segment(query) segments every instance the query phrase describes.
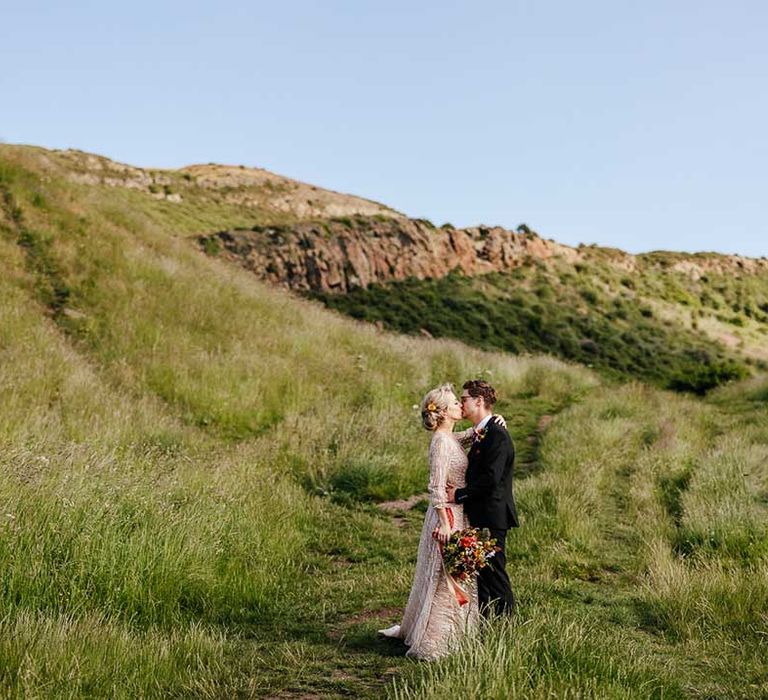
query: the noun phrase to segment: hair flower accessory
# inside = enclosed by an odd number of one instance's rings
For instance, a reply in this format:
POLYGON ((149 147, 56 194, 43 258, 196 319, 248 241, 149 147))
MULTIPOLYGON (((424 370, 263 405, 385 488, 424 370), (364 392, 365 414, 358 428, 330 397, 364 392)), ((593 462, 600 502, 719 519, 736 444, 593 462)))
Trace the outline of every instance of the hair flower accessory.
POLYGON ((431 412, 436 411, 437 409, 436 405, 433 403, 429 403, 427 407, 427 410, 431 412))

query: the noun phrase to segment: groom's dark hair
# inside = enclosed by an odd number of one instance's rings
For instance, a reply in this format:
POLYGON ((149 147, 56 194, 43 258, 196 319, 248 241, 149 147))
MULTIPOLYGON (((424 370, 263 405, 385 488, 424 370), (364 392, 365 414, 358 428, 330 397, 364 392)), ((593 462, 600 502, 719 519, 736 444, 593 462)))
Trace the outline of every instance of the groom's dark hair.
POLYGON ((480 397, 483 399, 484 403, 487 408, 492 408, 497 401, 496 390, 487 382, 480 379, 476 379, 472 380, 469 380, 463 384, 463 389, 467 390, 468 394, 473 397, 480 397))

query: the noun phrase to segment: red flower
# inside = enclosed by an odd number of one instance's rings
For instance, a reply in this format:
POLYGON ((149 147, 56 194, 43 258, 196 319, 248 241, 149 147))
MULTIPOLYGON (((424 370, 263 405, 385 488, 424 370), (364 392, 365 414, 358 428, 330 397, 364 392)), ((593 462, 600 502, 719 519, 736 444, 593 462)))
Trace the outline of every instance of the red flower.
POLYGON ((487 559, 494 556, 496 552, 494 550, 495 540, 491 539, 489 531, 485 530, 480 531, 474 528, 468 528, 451 534, 451 541, 443 550, 443 556, 447 572, 458 580, 464 581, 475 575, 481 569, 487 565, 487 559))

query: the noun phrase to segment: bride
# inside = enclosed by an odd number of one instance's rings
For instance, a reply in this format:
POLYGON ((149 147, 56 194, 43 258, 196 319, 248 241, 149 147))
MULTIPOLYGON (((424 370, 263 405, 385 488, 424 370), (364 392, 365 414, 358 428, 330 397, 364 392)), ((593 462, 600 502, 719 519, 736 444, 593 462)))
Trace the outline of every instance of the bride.
MULTIPOLYGON (((430 660, 439 658, 453 651, 463 635, 478 623, 478 603, 476 585, 465 592, 458 588, 444 570, 440 545, 447 543, 452 532, 470 527, 461 505, 447 503, 446 483, 450 483, 459 488, 464 487, 467 459, 463 447, 472 443, 474 429, 453 433, 456 422, 462 419, 462 406, 450 384, 444 384, 427 393, 422 400, 421 411, 423 426, 434 433, 429 448, 430 477, 429 482, 430 505, 425 515, 418 551, 415 576, 401 624, 379 631, 383 636, 402 639, 409 648, 405 656, 430 660)), ((495 420, 504 424, 503 418, 496 416, 495 420)))

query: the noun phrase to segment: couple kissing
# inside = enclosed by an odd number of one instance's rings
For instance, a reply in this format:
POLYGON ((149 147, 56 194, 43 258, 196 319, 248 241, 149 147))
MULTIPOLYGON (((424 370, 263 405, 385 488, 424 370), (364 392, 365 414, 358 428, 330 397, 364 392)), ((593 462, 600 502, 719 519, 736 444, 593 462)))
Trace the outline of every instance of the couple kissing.
POLYGON ((421 417, 424 428, 434 433, 429 448, 429 506, 425 515, 418 551, 416 571, 406 607, 400 624, 379 632, 386 637, 402 639, 408 647, 407 656, 422 659, 437 659, 453 651, 463 636, 478 624, 479 616, 506 615, 513 613, 515 602, 506 570, 505 544, 508 529, 519 525, 512 484, 515 450, 503 418, 492 413, 497 399, 495 389, 484 380, 476 379, 465 382, 461 395, 457 397, 451 384, 444 384, 428 392, 421 402, 421 417), (449 542, 452 534, 471 527, 487 529, 496 544, 496 552, 489 564, 470 577, 466 595, 457 594, 455 582, 446 569, 443 557, 443 546, 449 542), (455 424, 463 419, 469 419, 474 425, 465 431, 454 431, 455 424))

